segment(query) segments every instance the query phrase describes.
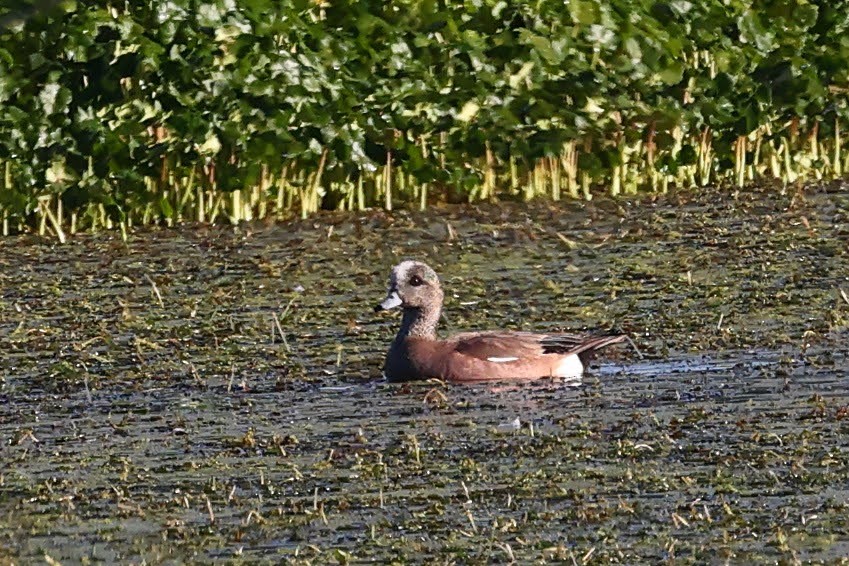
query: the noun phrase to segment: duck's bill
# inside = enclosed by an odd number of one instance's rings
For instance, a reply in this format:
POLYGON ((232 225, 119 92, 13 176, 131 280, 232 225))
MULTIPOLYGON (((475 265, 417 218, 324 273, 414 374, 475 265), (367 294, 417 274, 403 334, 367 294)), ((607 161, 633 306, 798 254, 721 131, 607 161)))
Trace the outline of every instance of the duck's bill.
POLYGON ((382 302, 375 306, 375 311, 388 310, 395 308, 400 307, 402 303, 402 301, 397 292, 392 290, 382 302))

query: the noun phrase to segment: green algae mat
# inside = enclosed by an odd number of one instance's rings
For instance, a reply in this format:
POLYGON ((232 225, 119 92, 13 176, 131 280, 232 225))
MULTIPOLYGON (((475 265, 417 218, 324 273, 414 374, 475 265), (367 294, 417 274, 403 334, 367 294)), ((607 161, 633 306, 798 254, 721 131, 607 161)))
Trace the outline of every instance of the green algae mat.
POLYGON ((32 237, 0 239, 0 563, 359 562, 498 563, 674 563, 837 562, 849 555, 849 378, 849 189, 834 184, 797 189, 672 195, 650 200, 438 208, 428 211, 319 216, 305 222, 138 231, 125 244, 117 233, 75 237, 66 245, 32 237), (399 320, 370 310, 385 292, 387 270, 401 258, 421 258, 436 267, 447 289, 443 332, 492 328, 546 331, 620 327, 632 336, 643 357, 627 346, 606 349, 579 386, 561 384, 453 386, 435 382, 394 386, 380 380, 380 365, 399 320))

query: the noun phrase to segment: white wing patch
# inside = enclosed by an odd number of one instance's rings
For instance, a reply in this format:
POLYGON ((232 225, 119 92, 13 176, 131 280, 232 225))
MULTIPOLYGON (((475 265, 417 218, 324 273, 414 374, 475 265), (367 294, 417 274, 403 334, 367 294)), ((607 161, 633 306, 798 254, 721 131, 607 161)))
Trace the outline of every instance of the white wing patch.
POLYGON ((519 360, 519 358, 517 357, 488 357, 487 360, 488 361, 496 363, 504 363, 511 362, 519 360))

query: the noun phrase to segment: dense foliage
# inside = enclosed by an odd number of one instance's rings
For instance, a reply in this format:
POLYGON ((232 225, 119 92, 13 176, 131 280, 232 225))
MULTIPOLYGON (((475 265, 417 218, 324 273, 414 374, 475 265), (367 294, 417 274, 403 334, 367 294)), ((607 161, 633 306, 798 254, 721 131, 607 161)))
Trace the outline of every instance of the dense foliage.
POLYGON ((664 190, 668 184, 696 185, 727 179, 740 184, 764 175, 785 180, 840 175, 845 167, 839 139, 847 117, 845 95, 849 80, 849 3, 820 0, 543 0, 389 1, 151 0, 119 2, 69 0, 21 19, 2 17, 8 27, 0 31, 0 195, 5 225, 37 221, 57 232, 66 225, 214 218, 227 214, 232 220, 322 208, 358 208, 400 200, 425 204, 428 198, 488 198, 495 195, 591 195, 592 191, 664 190))

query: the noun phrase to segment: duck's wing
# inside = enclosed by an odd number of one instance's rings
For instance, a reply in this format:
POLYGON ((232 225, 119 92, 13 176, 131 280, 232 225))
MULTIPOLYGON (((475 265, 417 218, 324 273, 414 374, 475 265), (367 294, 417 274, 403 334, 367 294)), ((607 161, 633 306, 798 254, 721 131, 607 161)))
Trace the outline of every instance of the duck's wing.
POLYGON ((455 343, 454 348, 455 352, 478 359, 493 361, 511 361, 538 357, 544 353, 541 341, 544 335, 522 332, 482 332, 458 334, 450 340, 455 343))
POLYGON ((486 332, 459 334, 452 338, 456 352, 479 359, 493 361, 518 361, 523 359, 536 358, 547 354, 564 355, 579 354, 592 351, 610 344, 624 340, 626 336, 617 334, 593 335, 567 334, 540 334, 525 332, 486 332))

